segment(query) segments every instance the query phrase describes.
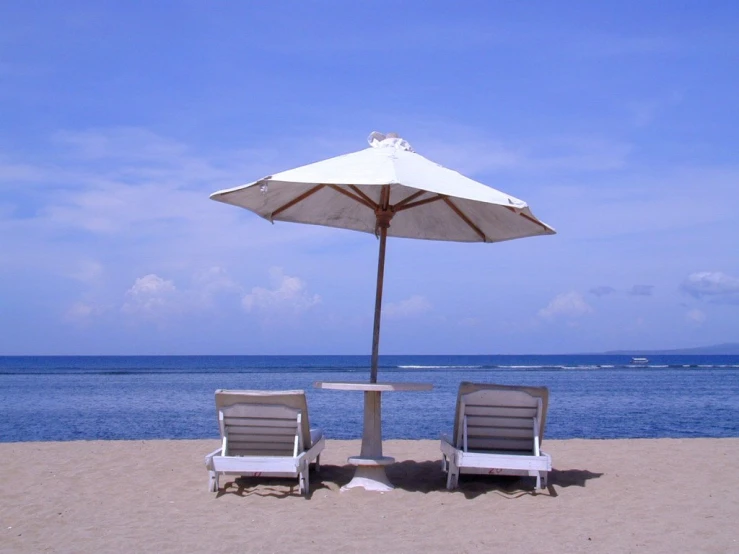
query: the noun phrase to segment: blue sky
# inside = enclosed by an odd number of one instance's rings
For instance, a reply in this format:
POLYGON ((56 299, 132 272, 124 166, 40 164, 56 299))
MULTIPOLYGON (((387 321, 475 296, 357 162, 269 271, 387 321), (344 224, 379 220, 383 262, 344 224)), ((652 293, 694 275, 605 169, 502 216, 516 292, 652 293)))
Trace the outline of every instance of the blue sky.
POLYGON ((272 225, 244 210, 211 201, 208 194, 296 166, 364 148, 370 131, 397 132, 424 156, 528 202, 535 214, 559 234, 494 244, 464 244, 391 239, 388 244, 381 353, 564 353, 636 348, 677 348, 739 340, 739 33, 739 5, 735 2, 272 2, 68 1, 3 2, 0 12, 0 354, 370 354, 378 240, 363 233, 283 223, 272 225))

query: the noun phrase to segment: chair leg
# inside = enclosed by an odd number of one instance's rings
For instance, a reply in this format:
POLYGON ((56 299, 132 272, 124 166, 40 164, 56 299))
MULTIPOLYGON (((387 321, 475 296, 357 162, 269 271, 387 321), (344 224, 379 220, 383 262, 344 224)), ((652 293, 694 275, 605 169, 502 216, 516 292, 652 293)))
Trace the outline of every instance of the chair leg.
POLYGON ((309 469, 306 465, 306 468, 300 471, 298 476, 299 482, 299 493, 302 495, 308 496, 309 492, 309 469))
POLYGON ((219 479, 218 475, 216 471, 210 470, 209 473, 209 485, 208 483, 209 492, 218 492, 219 488, 219 479))
POLYGON ((443 454, 442 457, 441 464, 441 468, 444 473, 448 472, 448 464, 447 459, 445 454, 443 454))
POLYGON ((318 474, 320 471, 320 455, 317 457, 315 461, 315 470, 318 474))
POLYGON ((450 490, 456 489, 458 485, 459 473, 459 468, 452 462, 448 462, 447 483, 447 489, 450 490))

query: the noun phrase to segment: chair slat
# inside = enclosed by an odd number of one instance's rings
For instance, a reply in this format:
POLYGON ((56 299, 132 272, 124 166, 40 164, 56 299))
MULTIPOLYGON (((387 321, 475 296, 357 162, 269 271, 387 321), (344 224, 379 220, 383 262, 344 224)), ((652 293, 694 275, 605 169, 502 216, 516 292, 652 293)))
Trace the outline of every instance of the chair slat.
POLYGON ((468 425, 468 438, 473 437, 488 437, 492 438, 496 437, 507 438, 518 438, 533 441, 533 435, 531 429, 509 427, 473 426, 468 425))
POLYGON ((529 429, 530 434, 533 434, 532 424, 533 418, 494 417, 484 416, 468 416, 467 418, 468 426, 491 427, 501 427, 529 429))
POLYGON ((295 428, 296 424, 296 417, 278 419, 272 418, 246 417, 240 417, 228 416, 224 416, 224 420, 234 425, 252 425, 260 427, 290 427, 295 428))
POLYGON ((262 455, 266 452, 272 452, 272 455, 291 456, 292 458, 292 449, 287 447, 281 447, 280 445, 266 444, 252 444, 248 445, 238 444, 228 448, 227 456, 236 455, 242 456, 249 455, 262 455))
POLYGON ((229 439, 236 436, 266 435, 273 436, 285 436, 294 437, 297 432, 295 425, 292 429, 288 428, 260 427, 248 426, 235 426, 226 424, 226 429, 229 439))
POLYGON ((259 405, 241 404, 234 404, 225 407, 221 410, 225 417, 236 417, 268 419, 290 419, 295 421, 300 410, 294 409, 287 406, 279 405, 269 405, 263 404, 259 405))
POLYGON ((246 442, 237 441, 227 446, 227 451, 226 455, 230 455, 235 452, 247 452, 253 450, 273 450, 283 452, 289 452, 292 456, 293 449, 292 444, 285 443, 265 442, 254 442, 252 441, 246 442))
POLYGON ((506 391, 504 398, 500 393, 500 391, 483 389, 468 393, 463 396, 464 401, 469 405, 500 405, 508 407, 520 407, 537 408, 537 399, 525 392, 521 391, 506 391))
POLYGON ((533 418, 537 412, 536 407, 525 407, 507 406, 493 405, 485 406, 474 404, 465 404, 465 414, 469 416, 472 415, 482 416, 501 417, 533 418))
POLYGON ((294 443, 293 437, 269 436, 260 436, 258 437, 242 437, 235 439, 229 439, 228 443, 229 447, 234 447, 237 445, 243 446, 258 445, 276 445, 279 449, 288 444, 292 450, 294 443))
POLYGON ((468 437, 468 450, 519 450, 533 452, 533 440, 509 438, 502 438, 498 437, 494 438, 484 437, 468 437))

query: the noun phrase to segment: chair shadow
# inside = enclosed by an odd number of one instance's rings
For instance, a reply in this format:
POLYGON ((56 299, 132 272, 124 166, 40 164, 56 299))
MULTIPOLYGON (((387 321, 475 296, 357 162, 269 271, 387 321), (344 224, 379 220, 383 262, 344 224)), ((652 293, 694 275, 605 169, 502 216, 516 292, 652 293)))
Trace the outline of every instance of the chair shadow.
POLYGON ((585 487, 587 481, 601 477, 603 473, 596 473, 585 470, 561 470, 553 469, 549 474, 546 488, 547 489, 536 489, 534 477, 500 475, 496 476, 480 475, 461 475, 459 483, 459 490, 463 492, 467 498, 474 498, 482 494, 494 493, 507 498, 517 498, 528 495, 535 496, 542 495, 545 490, 548 497, 558 497, 557 488, 564 488, 572 486, 585 487))
MULTIPOLYGON (((442 471, 440 460, 413 461, 408 460, 390 465, 386 468, 387 476, 396 488, 410 492, 427 494, 433 492, 446 491, 446 474, 442 471)), ((535 489, 535 481, 532 477, 476 475, 461 475, 458 489, 447 492, 451 494, 460 493, 470 499, 486 494, 496 494, 508 498, 516 498, 527 495, 540 495, 544 491, 535 489)), ((283 498, 300 497, 297 480, 293 478, 238 477, 224 482, 218 492, 217 498, 230 493, 242 497, 253 496, 283 498)), ((310 494, 303 498, 309 499, 318 491, 338 491, 351 480, 355 470, 355 465, 321 465, 319 473, 311 468, 310 477, 310 494)), ((548 496, 558 497, 557 488, 565 488, 573 486, 585 487, 588 480, 600 478, 603 474, 579 469, 569 469, 565 470, 553 469, 549 474, 547 489, 548 496)))
POLYGON ((233 495, 244 497, 252 496, 281 498, 300 497, 299 487, 296 478, 277 478, 261 477, 231 476, 231 478, 222 482, 216 495, 216 499, 227 495, 233 495))

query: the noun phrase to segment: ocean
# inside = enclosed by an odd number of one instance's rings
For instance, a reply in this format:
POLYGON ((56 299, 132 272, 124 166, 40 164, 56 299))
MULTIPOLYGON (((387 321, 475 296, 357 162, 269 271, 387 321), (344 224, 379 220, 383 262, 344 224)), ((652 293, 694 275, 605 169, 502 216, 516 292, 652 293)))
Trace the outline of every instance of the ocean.
MULTIPOLYGON (((315 389, 314 381, 369 381, 369 356, 54 356, 50 357, 0 357, 0 442, 132 439, 198 439, 219 437, 213 396, 216 389, 302 389, 306 391, 311 425, 322 427, 329 439, 361 438, 362 426, 362 393, 315 389)), ((583 438, 739 437, 739 356, 650 356, 647 366, 633 366, 628 356, 610 355, 507 356, 382 356, 380 357, 379 381, 433 383, 431 392, 392 392, 383 394, 383 436, 387 439, 433 439, 451 430, 458 386, 461 381, 546 386, 551 390, 546 437, 556 439, 583 438)))

